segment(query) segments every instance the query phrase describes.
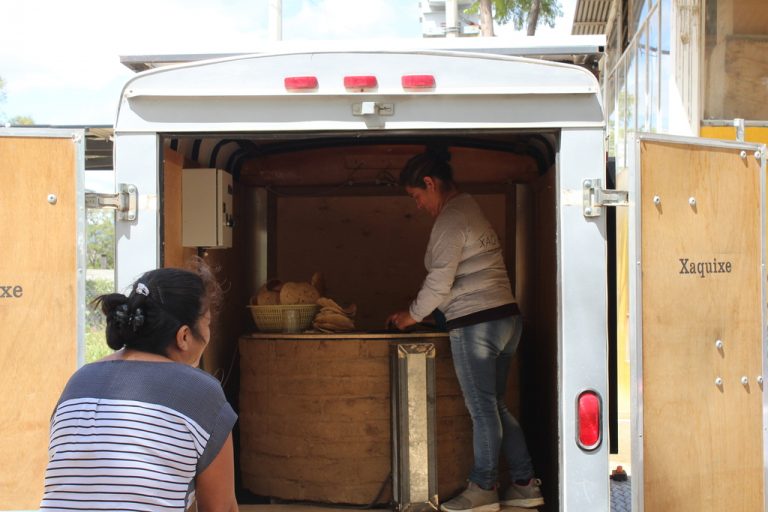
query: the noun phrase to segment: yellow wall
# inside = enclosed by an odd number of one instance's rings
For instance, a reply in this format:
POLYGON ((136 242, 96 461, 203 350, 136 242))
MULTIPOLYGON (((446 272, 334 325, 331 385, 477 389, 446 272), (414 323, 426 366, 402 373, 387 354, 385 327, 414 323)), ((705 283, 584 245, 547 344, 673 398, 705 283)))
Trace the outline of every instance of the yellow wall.
MULTIPOLYGON (((731 126, 702 126, 700 131, 701 137, 706 138, 729 140, 736 140, 736 128, 731 126)), ((744 142, 752 142, 768 144, 768 127, 749 127, 745 127, 744 142)))

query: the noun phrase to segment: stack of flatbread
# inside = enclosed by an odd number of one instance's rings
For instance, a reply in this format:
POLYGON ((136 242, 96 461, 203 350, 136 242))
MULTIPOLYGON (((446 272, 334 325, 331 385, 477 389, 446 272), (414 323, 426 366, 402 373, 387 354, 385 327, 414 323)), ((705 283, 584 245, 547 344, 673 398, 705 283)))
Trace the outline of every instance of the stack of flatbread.
POLYGON ((311 282, 283 282, 278 279, 273 279, 262 285, 255 296, 251 298, 251 305, 286 305, 315 304, 324 291, 324 281, 321 273, 317 272, 312 276, 311 282))
POLYGON ((342 332, 347 332, 355 330, 353 319, 357 310, 356 304, 352 304, 346 308, 343 308, 332 299, 325 297, 321 297, 317 299, 317 303, 321 308, 315 317, 312 324, 313 328, 325 333, 342 332))

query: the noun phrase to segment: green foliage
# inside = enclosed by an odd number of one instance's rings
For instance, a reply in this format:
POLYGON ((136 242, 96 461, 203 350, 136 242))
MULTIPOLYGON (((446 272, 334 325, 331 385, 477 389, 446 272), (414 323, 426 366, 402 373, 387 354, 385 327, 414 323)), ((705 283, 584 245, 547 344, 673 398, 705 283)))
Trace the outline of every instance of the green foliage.
POLYGON ((102 279, 86 279, 86 332, 100 331, 104 331, 105 327, 105 319, 103 313, 91 305, 94 299, 101 295, 114 292, 114 285, 113 281, 102 279))
MULTIPOLYGON (((531 8, 532 0, 491 0, 493 8, 493 17, 496 22, 502 24, 506 24, 512 20, 515 29, 520 30, 524 27, 531 8)), ((558 0, 541 0, 540 13, 539 12, 538 24, 545 24, 550 27, 554 27, 557 18, 564 15, 558 0)), ((469 14, 475 14, 479 13, 480 5, 480 1, 476 0, 465 12, 469 14)))
POLYGON ((87 253, 87 268, 94 269, 110 269, 114 268, 115 255, 115 232, 114 213, 110 211, 89 209, 87 212, 86 241, 87 253))
POLYGON ((85 363, 90 363, 98 360, 113 352, 106 343, 105 335, 103 331, 99 332, 86 332, 85 337, 85 363))
POLYGON ((106 279, 86 279, 86 317, 85 340, 85 359, 86 363, 92 362, 99 359, 113 351, 106 345, 105 330, 106 324, 104 315, 101 311, 93 307, 92 303, 95 298, 101 295, 114 292, 114 282, 106 279))
POLYGON ((17 126, 30 126, 34 124, 34 122, 32 118, 28 116, 15 116, 9 120, 10 124, 17 126))

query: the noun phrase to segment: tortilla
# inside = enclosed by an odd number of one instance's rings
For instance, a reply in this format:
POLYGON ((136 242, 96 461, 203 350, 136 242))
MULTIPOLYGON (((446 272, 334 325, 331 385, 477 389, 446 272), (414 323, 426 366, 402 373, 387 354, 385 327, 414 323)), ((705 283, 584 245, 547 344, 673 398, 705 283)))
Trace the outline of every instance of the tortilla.
POLYGON ((315 304, 320 296, 317 290, 308 282, 287 282, 282 285, 279 295, 280 304, 285 305, 310 304, 315 304))

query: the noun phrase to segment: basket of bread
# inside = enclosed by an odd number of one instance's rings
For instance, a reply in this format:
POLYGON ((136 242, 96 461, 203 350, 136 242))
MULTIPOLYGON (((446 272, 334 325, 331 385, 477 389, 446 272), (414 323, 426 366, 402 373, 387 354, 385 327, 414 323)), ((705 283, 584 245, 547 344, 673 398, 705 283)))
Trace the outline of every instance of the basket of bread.
POLYGON ((260 332, 300 332, 309 328, 320 306, 316 303, 321 294, 316 286, 319 282, 317 277, 313 277, 314 284, 310 282, 285 282, 275 279, 269 281, 262 286, 251 300, 249 307, 254 321, 260 332))
POLYGON ((322 274, 316 271, 310 282, 283 282, 277 279, 273 279, 262 285, 255 296, 251 298, 249 306, 253 319, 260 332, 288 332, 293 333, 302 332, 311 328, 323 332, 341 332, 354 330, 355 305, 342 307, 330 298, 324 297, 325 287, 322 274))

